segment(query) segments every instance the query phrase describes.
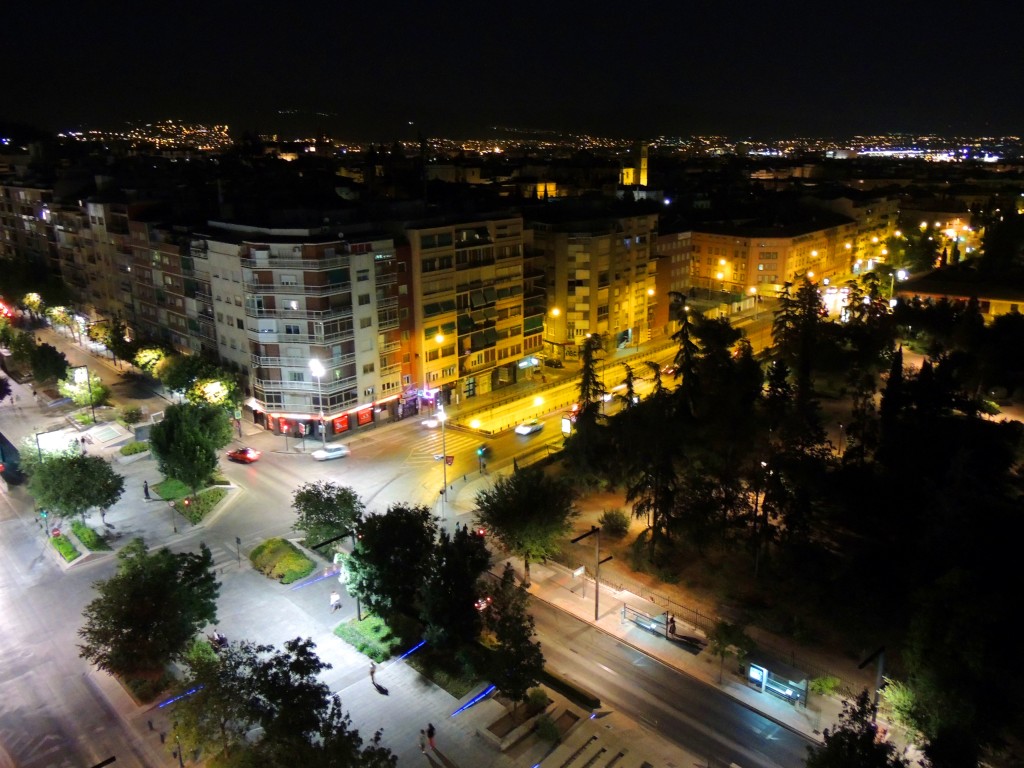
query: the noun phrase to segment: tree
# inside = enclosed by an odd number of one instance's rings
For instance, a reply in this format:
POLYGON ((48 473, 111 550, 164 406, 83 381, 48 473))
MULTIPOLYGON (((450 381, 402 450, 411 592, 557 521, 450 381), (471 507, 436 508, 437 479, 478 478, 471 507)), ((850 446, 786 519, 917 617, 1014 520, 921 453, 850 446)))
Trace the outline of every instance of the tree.
POLYGON ((719 683, 722 683, 725 657, 734 651, 739 655, 743 656, 750 652, 754 644, 750 637, 745 632, 742 626, 718 620, 708 635, 709 651, 720 659, 719 683))
POLYGON ((63 396, 68 397, 77 405, 83 407, 100 405, 106 402, 109 395, 109 390, 98 376, 85 369, 77 368, 72 371, 71 377, 58 382, 58 390, 63 396), (79 378, 75 374, 80 370, 86 370, 88 376, 79 378))
POLYGON ((9 380, 7 377, 0 375, 0 402, 12 395, 12 389, 9 380))
POLYGON ((805 762, 806 768, 903 768, 909 764, 896 750, 893 744, 879 740, 873 717, 873 709, 868 692, 864 690, 852 701, 843 701, 843 711, 839 716, 839 722, 831 729, 826 728, 823 732, 823 745, 808 748, 808 757, 805 762))
POLYGON ((114 470, 106 460, 96 455, 67 454, 46 457, 33 471, 29 483, 29 489, 36 501, 38 506, 61 517, 83 517, 87 511, 93 508, 100 508, 102 518, 108 509, 121 498, 124 488, 124 478, 114 470))
POLYGON ((216 366, 204 358, 198 355, 186 355, 174 354, 163 358, 156 368, 157 377, 169 391, 187 393, 198 380, 214 376, 216 372, 216 366))
POLYGON ((478 583, 481 576, 490 566, 491 559, 482 533, 462 527, 457 527, 453 536, 442 530, 431 554, 430 563, 419 593, 420 617, 426 626, 425 637, 433 647, 451 648, 476 640, 480 627, 480 613, 475 602, 479 599, 478 583))
POLYGON ((293 529, 305 533, 307 545, 312 546, 353 532, 365 509, 365 505, 355 491, 349 487, 344 487, 328 481, 317 481, 302 485, 294 492, 292 505, 298 516, 293 529))
POLYGON ((198 648, 188 656, 188 686, 194 693, 176 703, 173 711, 175 720, 174 735, 186 750, 201 748, 220 755, 224 764, 252 766, 300 765, 307 766, 394 766, 397 760, 380 743, 379 731, 364 750, 362 740, 341 708, 340 701, 319 678, 320 673, 332 667, 314 653, 315 643, 298 638, 287 641, 282 652, 271 646, 243 642, 231 644, 217 655, 198 648), (262 728, 261 739, 253 745, 246 742, 246 733, 256 728, 262 728))
POLYGON ((142 539, 135 539, 119 551, 117 572, 113 577, 95 585, 98 595, 84 609, 85 624, 77 632, 84 642, 79 646, 80 656, 105 671, 124 676, 162 671, 166 664, 182 656, 195 634, 205 625, 217 621, 216 600, 220 587, 214 574, 212 553, 203 543, 199 553, 173 553, 165 548, 149 553, 142 539))
POLYGON ((437 532, 437 520, 424 505, 411 506, 396 503, 381 515, 372 515, 358 523, 356 545, 347 563, 349 576, 347 587, 349 593, 360 598, 373 612, 385 619, 396 614, 416 615, 416 599, 420 585, 426 577, 437 532))
POLYGON ((162 473, 189 486, 194 494, 208 482, 217 467, 217 451, 231 441, 232 427, 226 412, 221 408, 210 406, 178 405, 169 407, 165 412, 164 419, 152 428, 150 438, 151 447, 162 473))
POLYGON ((495 646, 490 673, 491 681, 514 702, 514 710, 525 699, 529 689, 535 686, 543 670, 544 660, 539 643, 533 641, 535 630, 534 620, 527 610, 528 593, 523 585, 516 585, 514 571, 510 563, 506 563, 501 579, 495 590, 486 612, 487 627, 492 632, 495 646))
POLYGON ((45 343, 35 346, 31 356, 31 364, 33 375, 38 381, 60 380, 64 377, 69 366, 66 356, 50 344, 45 343))
POLYGON ((511 475, 499 477, 492 488, 480 491, 476 497, 476 512, 478 524, 493 533, 504 549, 524 559, 525 585, 530 585, 529 562, 551 555, 558 549, 558 543, 571 529, 572 522, 578 515, 573 487, 560 478, 548 477, 540 466, 533 466, 513 471, 511 475))

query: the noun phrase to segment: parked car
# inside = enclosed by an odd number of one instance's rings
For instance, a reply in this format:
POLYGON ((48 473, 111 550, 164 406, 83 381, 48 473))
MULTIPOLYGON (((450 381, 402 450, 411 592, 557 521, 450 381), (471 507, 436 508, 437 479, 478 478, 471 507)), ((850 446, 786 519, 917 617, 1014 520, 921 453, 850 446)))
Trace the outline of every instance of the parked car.
POLYGON ((559 369, 564 368, 564 364, 562 360, 557 358, 544 358, 544 366, 559 369))
POLYGON ((260 458, 262 452, 248 447, 240 447, 227 452, 228 459, 236 462, 249 464, 254 462, 260 458))
POLYGON ((516 426, 514 430, 516 434, 523 435, 530 435, 543 429, 544 423, 536 419, 532 419, 516 426))
POLYGON ((350 455, 350 450, 346 445, 340 444, 333 444, 315 451, 310 455, 316 460, 321 461, 340 458, 350 455))

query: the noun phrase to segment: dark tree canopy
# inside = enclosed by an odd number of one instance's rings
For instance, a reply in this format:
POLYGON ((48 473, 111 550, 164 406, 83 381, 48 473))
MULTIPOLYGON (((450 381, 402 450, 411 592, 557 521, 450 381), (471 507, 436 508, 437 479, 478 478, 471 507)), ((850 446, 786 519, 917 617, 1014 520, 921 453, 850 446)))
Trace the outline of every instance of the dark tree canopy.
POLYGON ((476 498, 477 523, 495 536, 505 550, 523 558, 527 585, 529 585, 529 563, 552 554, 558 547, 559 540, 571 530, 572 521, 577 517, 574 489, 561 478, 546 475, 542 467, 536 465, 516 470, 510 475, 499 477, 491 488, 480 491, 476 498))
POLYGON ((539 643, 533 640, 535 633, 534 619, 527 611, 528 594, 524 586, 517 584, 511 564, 506 563, 502 576, 497 585, 491 584, 493 589, 492 600, 486 611, 486 624, 493 637, 495 646, 490 675, 493 683, 517 704, 525 699, 530 688, 536 686, 544 667, 544 660, 539 643))
POLYGON ((420 616, 426 625, 426 639, 435 647, 450 648, 474 641, 478 635, 480 627, 480 613, 475 605, 480 596, 477 585, 482 574, 489 568, 491 559, 482 534, 461 526, 451 536, 443 529, 431 554, 431 561, 419 593, 420 616))
POLYGON ((45 509, 61 517, 83 517, 90 509, 97 508, 105 512, 119 500, 124 491, 124 478, 114 470, 110 463, 100 456, 66 453, 55 455, 48 455, 33 470, 29 484, 29 489, 40 508, 45 509))
POLYGON ((207 624, 216 621, 216 599, 220 590, 213 571, 213 559, 209 549, 201 544, 199 553, 172 553, 165 548, 148 553, 142 539, 135 539, 118 552, 118 570, 113 577, 95 585, 98 595, 84 609, 85 622, 78 633, 84 642, 79 646, 81 656, 105 671, 128 676, 138 673, 160 672, 170 662, 181 657, 198 631, 207 624))
POLYGON ((151 448, 157 459, 160 471, 167 476, 178 480, 190 487, 194 493, 207 484, 217 467, 218 459, 217 451, 229 443, 232 436, 232 427, 226 412, 220 407, 205 405, 174 405, 165 410, 164 419, 152 428, 150 438, 151 448))
POLYGON ((354 531, 365 510, 365 506, 359 496, 352 488, 321 480, 304 484, 297 489, 293 496, 293 508, 297 514, 297 519, 292 529, 305 533, 307 545, 314 546, 340 536, 344 536, 354 531))
POLYGON ((396 614, 417 615, 416 600, 419 588, 426 578, 437 533, 437 520, 425 506, 412 506, 397 504, 392 506, 383 514, 369 515, 357 525, 357 541, 353 552, 348 561, 349 578, 347 584, 349 593, 360 598, 374 613, 386 618, 396 614))
POLYGON ((867 691, 863 691, 852 701, 844 701, 839 723, 830 729, 826 728, 823 733, 823 742, 821 746, 808 748, 809 755, 805 762, 806 768, 905 768, 907 761, 899 754, 891 743, 879 740, 873 717, 873 706, 867 691))

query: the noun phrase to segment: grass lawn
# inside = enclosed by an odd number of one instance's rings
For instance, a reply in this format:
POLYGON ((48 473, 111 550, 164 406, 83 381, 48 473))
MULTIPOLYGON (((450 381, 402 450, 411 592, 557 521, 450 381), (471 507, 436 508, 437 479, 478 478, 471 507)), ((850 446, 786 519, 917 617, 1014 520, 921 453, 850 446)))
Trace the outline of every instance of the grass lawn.
POLYGON ((190 494, 191 490, 186 484, 174 479, 168 478, 150 487, 151 490, 162 499, 168 501, 176 501, 184 498, 190 494))
MULTIPOLYGON (((277 579, 283 584, 290 584, 309 575, 316 567, 315 563, 289 541, 281 538, 273 538, 265 541, 255 548, 250 554, 249 558, 256 570, 271 578, 277 579)), ((213 490, 224 492, 223 488, 213 490)))
POLYGON ((376 662, 382 662, 395 655, 403 653, 416 644, 420 640, 403 638, 404 634, 415 639, 417 635, 412 625, 402 630, 394 631, 381 618, 372 615, 365 615, 362 621, 354 619, 340 625, 333 631, 336 635, 376 662))

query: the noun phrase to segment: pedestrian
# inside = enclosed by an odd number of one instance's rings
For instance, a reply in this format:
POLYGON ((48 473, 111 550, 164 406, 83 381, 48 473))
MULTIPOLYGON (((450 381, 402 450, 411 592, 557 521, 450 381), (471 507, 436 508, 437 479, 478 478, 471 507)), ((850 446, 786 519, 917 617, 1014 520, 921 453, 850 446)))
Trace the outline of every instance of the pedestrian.
POLYGON ((373 661, 371 661, 369 672, 370 679, 373 684, 376 685, 375 677, 376 667, 376 663, 373 661))
POLYGON ((422 728, 419 733, 419 744, 421 751, 421 753, 425 753, 427 741, 425 732, 422 728))
POLYGON ((332 613, 336 611, 341 608, 341 597, 337 590, 332 590, 330 597, 330 605, 332 613))
POLYGON ((674 617, 672 614, 669 614, 668 627, 668 631, 670 635, 674 635, 676 632, 676 625, 674 617))
POLYGON ((432 723, 428 723, 427 731, 426 732, 428 740, 429 745, 431 749, 436 751, 435 738, 436 731, 432 723))
POLYGON ((143 489, 144 497, 146 501, 150 500, 150 494, 149 490, 148 481, 144 480, 143 489))

